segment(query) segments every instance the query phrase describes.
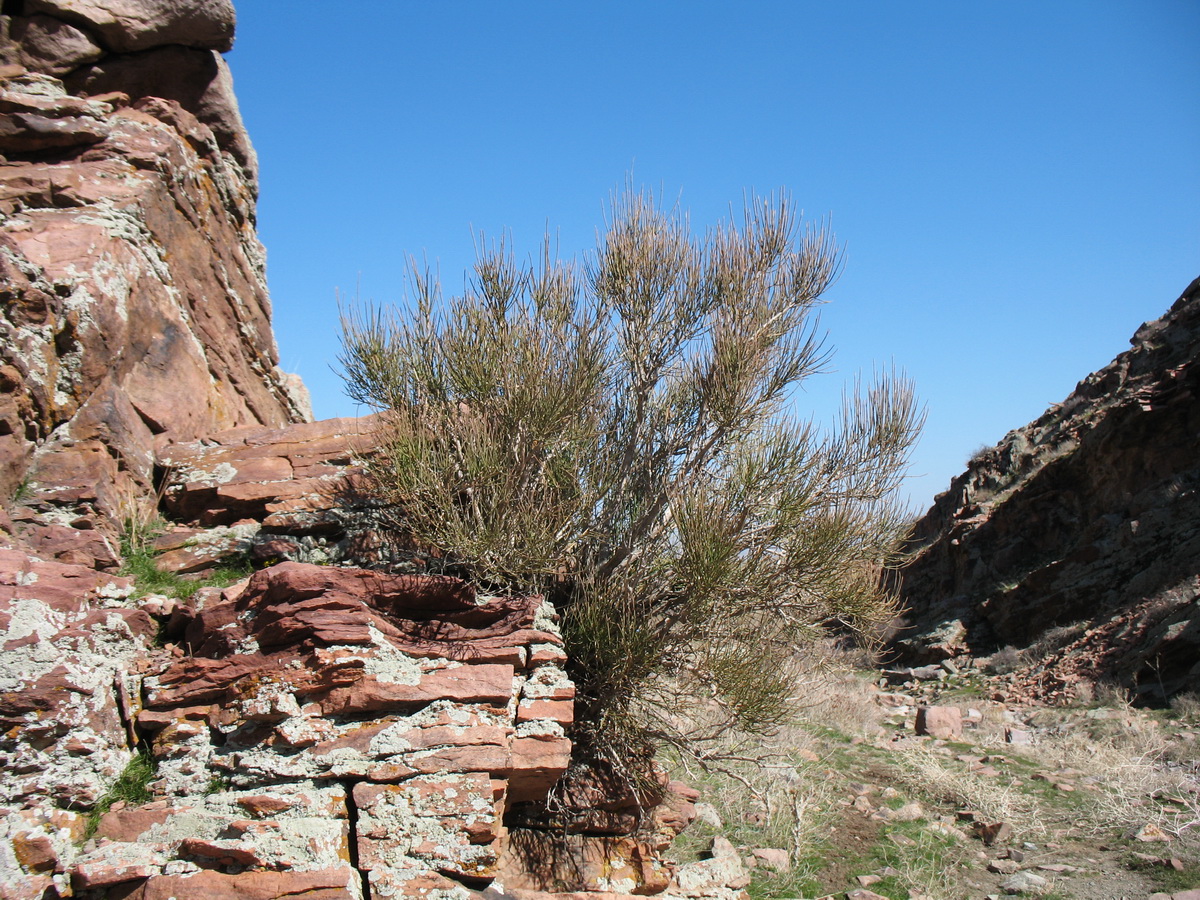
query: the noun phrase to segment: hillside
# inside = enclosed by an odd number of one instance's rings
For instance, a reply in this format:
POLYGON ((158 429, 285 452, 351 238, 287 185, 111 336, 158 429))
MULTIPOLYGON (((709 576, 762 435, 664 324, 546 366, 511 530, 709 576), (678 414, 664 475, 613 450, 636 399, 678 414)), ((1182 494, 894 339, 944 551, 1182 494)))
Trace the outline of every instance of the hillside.
POLYGON ((1009 690, 1013 695, 1052 701, 1093 696, 1098 685, 1119 686, 1141 702, 1162 704, 1172 696, 1200 688, 1200 457, 1200 279, 1192 283, 1162 318, 1139 327, 1128 351, 1082 381, 1070 396, 1030 424, 1010 432, 997 446, 981 450, 915 527, 911 545, 912 561, 896 579, 907 614, 891 647, 904 662, 969 661, 1008 648, 1021 656, 1009 690))

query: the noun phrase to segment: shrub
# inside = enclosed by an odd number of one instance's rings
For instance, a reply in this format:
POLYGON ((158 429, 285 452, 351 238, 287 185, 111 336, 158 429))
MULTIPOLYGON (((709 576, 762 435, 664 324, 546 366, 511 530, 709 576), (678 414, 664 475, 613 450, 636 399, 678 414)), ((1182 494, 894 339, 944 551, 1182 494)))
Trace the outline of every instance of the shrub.
POLYGON ((713 708, 700 718, 762 731, 784 720, 793 706, 789 662, 795 650, 834 623, 864 632, 893 615, 893 600, 878 589, 878 565, 892 565, 905 516, 893 498, 922 417, 907 379, 889 372, 847 394, 839 427, 827 434, 791 413, 798 387, 828 361, 813 311, 840 268, 838 250, 825 227, 802 226, 788 199, 748 201, 741 227, 727 223, 697 240, 680 210, 662 211, 647 193, 628 192, 616 202, 594 258, 582 266, 554 258, 547 244, 536 261, 519 265, 503 243, 482 251, 464 293, 445 301, 430 273, 413 266, 414 303, 409 312, 369 305, 344 309, 342 362, 350 396, 382 412, 380 450, 370 468, 377 487, 399 509, 399 522, 417 539, 439 549, 446 568, 503 589, 549 591, 558 604, 577 688, 576 745, 623 763, 643 761, 664 741, 692 749, 703 736, 688 731, 689 710, 702 702, 713 708))

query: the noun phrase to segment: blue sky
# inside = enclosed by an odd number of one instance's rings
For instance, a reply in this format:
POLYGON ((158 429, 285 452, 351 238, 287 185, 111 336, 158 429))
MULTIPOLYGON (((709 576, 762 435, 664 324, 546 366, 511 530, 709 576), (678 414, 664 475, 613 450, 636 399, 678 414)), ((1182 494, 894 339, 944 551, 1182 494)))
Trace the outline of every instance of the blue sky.
POLYGON ((996 2, 530 2, 238 0, 238 43, 228 56, 241 106, 262 167, 259 215, 283 368, 304 376, 318 417, 357 414, 332 369, 339 348, 335 293, 402 303, 405 254, 424 255, 439 266, 446 291, 457 290, 473 257, 473 234, 510 234, 518 255, 533 251, 548 228, 568 256, 592 248, 609 196, 628 174, 686 206, 699 230, 739 209, 744 192, 786 189, 811 218, 829 217, 846 250, 845 269, 822 312, 837 370, 810 382, 799 407, 827 421, 854 373, 894 364, 913 376, 929 415, 906 488, 914 507, 926 508, 976 448, 1031 420, 1123 349, 1140 323, 1159 316, 1200 271, 1200 4, 1192 0, 996 2))

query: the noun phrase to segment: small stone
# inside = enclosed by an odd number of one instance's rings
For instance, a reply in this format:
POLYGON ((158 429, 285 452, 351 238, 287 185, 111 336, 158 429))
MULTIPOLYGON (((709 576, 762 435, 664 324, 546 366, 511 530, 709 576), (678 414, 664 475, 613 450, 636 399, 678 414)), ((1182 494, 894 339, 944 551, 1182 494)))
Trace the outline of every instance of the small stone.
POLYGON ((788 851, 776 848, 760 848, 752 851, 752 856, 758 864, 776 871, 787 871, 790 867, 790 855, 788 851))
POLYGON ((1005 727, 1005 742, 1012 744, 1019 744, 1024 745, 1032 743, 1031 733, 1025 730, 1011 727, 1005 727))
POLYGON ((718 835, 713 838, 709 852, 710 856, 715 859, 728 858, 737 858, 738 854, 734 846, 728 839, 723 836, 718 835))
POLYGON ((860 888, 847 892, 845 896, 847 900, 888 900, 888 898, 871 891, 864 888, 860 888))
POLYGON ((962 720, 961 711, 956 707, 930 706, 923 706, 918 708, 916 717, 915 730, 917 735, 926 735, 943 740, 952 740, 961 737, 962 731, 962 720))
POLYGON ((58 862, 58 855, 49 837, 43 834, 19 833, 13 837, 11 841, 13 852, 21 866, 29 872, 53 872, 58 862))
POLYGON ((1014 874, 1002 881, 1000 886, 1006 893, 1015 895, 1040 893, 1048 884, 1046 879, 1030 872, 1022 871, 1014 874))
POLYGON ((881 876, 869 874, 855 876, 855 880, 859 883, 861 887, 867 887, 882 880, 881 876))
POLYGON ((925 812, 920 803, 916 801, 912 801, 891 812, 890 818, 892 821, 903 822, 916 821, 925 817, 925 812))
POLYGON ((719 829, 723 827, 723 821, 713 805, 705 802, 701 802, 694 805, 697 818, 714 828, 719 829))
POLYGON ((987 867, 988 871, 998 874, 1005 875, 1011 875, 1016 873, 1021 868, 1017 861, 1009 859, 998 859, 990 861, 987 867))
POLYGON ((1171 837, 1163 831, 1160 827, 1153 823, 1146 823, 1133 834, 1133 839, 1142 842, 1167 842, 1171 841, 1171 837))

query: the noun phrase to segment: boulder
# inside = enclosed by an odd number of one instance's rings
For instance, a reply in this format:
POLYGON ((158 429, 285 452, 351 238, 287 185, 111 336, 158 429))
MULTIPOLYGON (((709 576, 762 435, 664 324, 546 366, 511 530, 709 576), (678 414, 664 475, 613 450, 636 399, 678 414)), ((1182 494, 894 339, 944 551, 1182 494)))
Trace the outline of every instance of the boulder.
POLYGON ((917 709, 915 724, 916 733, 920 735, 928 735, 935 738, 945 740, 954 740, 960 738, 962 734, 962 718, 961 711, 958 707, 935 706, 922 706, 917 709))
POLYGON ((103 48, 86 32, 58 18, 40 14, 28 16, 13 17, 8 36, 21 48, 17 57, 20 63, 30 70, 55 75, 63 75, 83 64, 97 61, 104 53, 103 48))
POLYGON ((225 52, 232 48, 236 19, 231 0, 24 0, 26 13, 41 13, 74 24, 95 36, 107 51, 126 53, 172 44, 225 52))

